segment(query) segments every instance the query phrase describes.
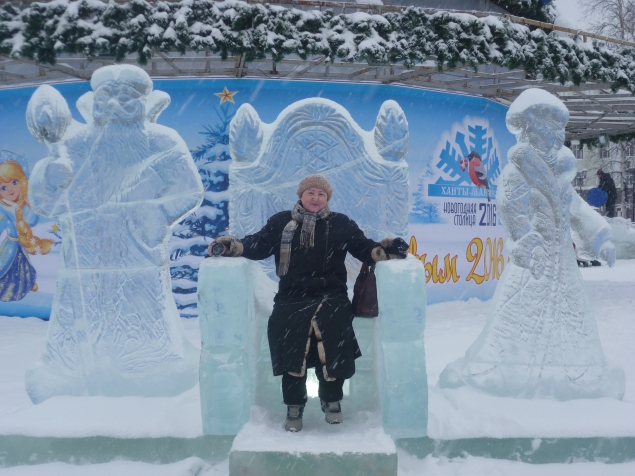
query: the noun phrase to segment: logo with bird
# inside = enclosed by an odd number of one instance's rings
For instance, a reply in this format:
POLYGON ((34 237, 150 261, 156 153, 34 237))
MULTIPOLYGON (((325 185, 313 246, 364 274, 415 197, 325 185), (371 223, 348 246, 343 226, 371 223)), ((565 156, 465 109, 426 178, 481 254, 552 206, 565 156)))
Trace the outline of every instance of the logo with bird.
POLYGON ((442 172, 434 184, 438 185, 467 186, 475 186, 484 190, 489 202, 495 196, 496 181, 500 174, 500 162, 497 142, 486 119, 468 117, 460 124, 455 124, 452 131, 445 134, 437 148, 436 154, 437 160, 436 167, 442 172))

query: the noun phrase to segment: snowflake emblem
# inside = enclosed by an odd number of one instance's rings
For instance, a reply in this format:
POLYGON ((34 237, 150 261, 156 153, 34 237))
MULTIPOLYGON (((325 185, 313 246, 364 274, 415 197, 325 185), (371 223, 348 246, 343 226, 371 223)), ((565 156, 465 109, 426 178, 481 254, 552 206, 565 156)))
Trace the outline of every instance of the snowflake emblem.
POLYGON ((435 155, 438 159, 436 166, 442 173, 435 184, 454 185, 471 185, 472 181, 469 174, 469 163, 468 156, 475 151, 480 156, 482 164, 485 168, 488 182, 495 187, 496 180, 500 174, 500 162, 497 142, 487 120, 478 118, 466 117, 462 124, 456 124, 451 131, 447 132, 437 146, 435 155))

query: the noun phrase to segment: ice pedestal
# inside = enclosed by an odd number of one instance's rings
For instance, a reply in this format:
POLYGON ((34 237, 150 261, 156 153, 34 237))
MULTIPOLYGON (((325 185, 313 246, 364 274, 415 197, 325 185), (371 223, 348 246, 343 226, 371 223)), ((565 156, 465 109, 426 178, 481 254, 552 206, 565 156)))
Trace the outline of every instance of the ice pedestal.
MULTIPOLYGON (((283 411, 279 377, 273 377, 266 332, 266 326, 271 307, 262 303, 262 295, 255 296, 254 289, 261 280, 268 280, 257 264, 242 258, 215 258, 205 260, 199 271, 198 300, 203 348, 200 369, 201 402, 204 433, 213 435, 236 434, 249 419, 249 405, 255 404, 272 413, 283 411)), ((377 319, 355 318, 354 326, 363 356, 356 361, 357 372, 350 381, 350 391, 343 404, 345 415, 361 411, 380 411, 383 430, 393 438, 422 437, 426 435, 427 417, 427 386, 423 340, 426 306, 425 275, 420 262, 413 258, 378 263, 376 272, 380 313, 377 319)), ((319 405, 309 402, 304 414, 319 413, 319 405)))
POLYGON ((344 424, 332 426, 325 423, 323 416, 313 415, 304 416, 304 429, 299 434, 286 432, 282 426, 283 414, 268 412, 259 407, 253 407, 251 419, 236 436, 231 449, 229 459, 229 476, 241 475, 274 476, 352 475, 361 476, 397 476, 397 458, 395 442, 383 432, 380 420, 377 415, 369 412, 359 412, 345 420, 344 424))

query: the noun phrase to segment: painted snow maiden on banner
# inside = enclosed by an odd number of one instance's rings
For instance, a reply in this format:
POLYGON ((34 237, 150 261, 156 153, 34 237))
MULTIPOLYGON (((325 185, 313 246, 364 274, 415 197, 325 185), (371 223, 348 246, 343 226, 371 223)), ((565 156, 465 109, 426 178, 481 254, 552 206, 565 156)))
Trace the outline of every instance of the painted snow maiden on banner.
POLYGON ((48 254, 54 242, 48 239, 41 239, 35 236, 31 228, 39 219, 32 209, 28 199, 28 179, 25 171, 27 167, 18 156, 5 152, 0 157, 0 232, 7 231, 6 237, 0 245, 0 301, 8 302, 21 300, 30 292, 36 292, 38 288, 36 281, 37 272, 29 261, 28 254, 48 254))
POLYGON ((579 197, 570 184, 576 172, 576 161, 571 151, 563 146, 569 114, 563 103, 550 93, 535 88, 522 93, 510 107, 506 117, 508 128, 517 138, 517 143, 508 153, 509 162, 503 171, 498 197, 500 216, 511 243, 511 261, 505 270, 497 287, 486 326, 464 357, 449 365, 440 375, 439 386, 452 388, 467 385, 494 395, 524 398, 554 398, 560 400, 603 397, 622 398, 625 388, 624 372, 606 362, 572 244, 572 236, 595 256, 613 266, 615 259, 615 250, 611 240, 611 231, 605 220, 579 197))
POLYGON ((208 253, 212 254, 214 245, 221 244, 225 246, 224 256, 241 256, 258 261, 274 255, 277 274, 280 278, 278 292, 274 300, 274 308, 268 324, 268 335, 274 375, 282 375, 282 389, 284 402, 287 407, 286 431, 301 431, 304 406, 307 400, 306 381, 306 368, 315 367, 319 385, 318 392, 327 423, 335 424, 343 422, 340 404, 345 379, 351 378, 355 372, 355 359, 361 356, 352 325, 354 316, 347 292, 347 272, 344 262, 348 253, 362 262, 371 258, 376 261, 407 257, 407 245, 402 238, 387 238, 378 243, 366 237, 355 222, 343 214, 330 211, 327 203, 333 195, 332 186, 323 175, 309 175, 300 182, 297 194, 300 199, 291 211, 283 211, 272 216, 261 230, 240 240, 233 236, 222 236, 210 245, 208 253))

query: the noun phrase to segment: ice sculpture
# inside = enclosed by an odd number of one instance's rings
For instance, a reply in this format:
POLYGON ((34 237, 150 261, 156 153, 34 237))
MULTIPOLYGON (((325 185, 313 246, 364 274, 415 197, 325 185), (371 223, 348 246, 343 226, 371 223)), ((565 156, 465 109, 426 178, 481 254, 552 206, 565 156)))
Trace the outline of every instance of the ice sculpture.
POLYGON ((616 250, 616 259, 635 259, 635 225, 631 221, 621 217, 615 217, 613 218, 605 218, 611 227, 612 231, 612 242, 614 243, 616 250))
POLYGON ((49 148, 49 156, 36 164, 30 179, 29 201, 39 215, 57 218, 61 224, 62 246, 58 276, 45 351, 40 361, 28 370, 26 376, 27 393, 35 404, 55 395, 161 396, 178 394, 194 385, 198 378, 198 352, 185 337, 171 291, 167 242, 170 226, 200 204, 203 194, 201 181, 185 143, 175 131, 155 123, 160 113, 169 103, 169 95, 152 89, 152 80, 143 70, 134 66, 118 65, 100 68, 92 74, 91 91, 80 98, 77 105, 87 124, 73 123, 66 101, 53 87, 42 86, 33 94, 27 109, 27 124, 33 136, 49 148))
MULTIPOLYGON (((242 237, 260 230, 270 216, 278 212, 291 209, 297 200, 296 192, 299 181, 307 175, 318 173, 326 176, 336 191, 329 205, 332 210, 344 213, 356 221, 367 236, 378 241, 388 236, 407 236, 407 225, 409 192, 408 167, 405 158, 408 148, 408 123, 402 110, 395 101, 389 100, 381 105, 373 131, 365 131, 358 126, 345 108, 335 102, 321 98, 312 98, 293 103, 282 111, 274 123, 264 124, 252 106, 244 104, 239 108, 230 125, 230 153, 233 159, 230 169, 230 198, 229 213, 231 234, 242 237)), ((271 258, 262 264, 269 276, 275 278, 273 262, 271 258)))
MULTIPOLYGON (((203 429, 206 434, 222 435, 236 434, 249 419, 250 404, 256 404, 273 411, 281 411, 280 378, 273 377, 266 330, 267 322, 273 303, 262 302, 264 286, 271 282, 255 262, 242 258, 209 258, 204 261, 199 270, 198 302, 202 344, 200 382, 203 429)), ((383 429, 394 438, 424 437, 427 433, 427 389, 426 366, 423 337, 426 313, 425 272, 420 262, 412 256, 405 260, 395 260, 378 263, 376 267, 379 308, 379 316, 375 320, 355 319, 354 323, 362 322, 365 330, 370 324, 370 331, 356 334, 364 353, 362 359, 368 359, 367 366, 361 365, 350 381, 350 395, 344 400, 345 412, 375 410, 370 393, 379 391, 383 429)), ((306 410, 317 409, 317 402, 310 402, 306 410)))
POLYGON ((606 397, 622 398, 626 386, 622 369, 611 367, 605 358, 580 272, 577 267, 572 241, 572 229, 594 257, 607 261, 610 266, 614 265, 615 249, 610 240, 611 231, 607 223, 576 194, 570 183, 576 172, 576 161, 571 151, 563 146, 569 114, 563 102, 544 90, 531 89, 522 93, 510 107, 506 117, 508 129, 517 136, 517 144, 508 151, 509 162, 502 174, 502 184, 497 197, 501 220, 509 237, 511 260, 507 265, 497 287, 485 328, 463 357, 447 366, 440 376, 439 386, 449 388, 467 385, 494 395, 511 397, 568 399, 606 397))

